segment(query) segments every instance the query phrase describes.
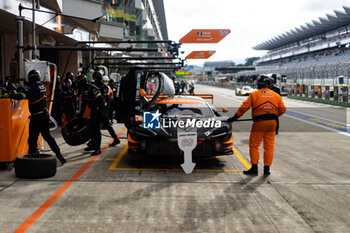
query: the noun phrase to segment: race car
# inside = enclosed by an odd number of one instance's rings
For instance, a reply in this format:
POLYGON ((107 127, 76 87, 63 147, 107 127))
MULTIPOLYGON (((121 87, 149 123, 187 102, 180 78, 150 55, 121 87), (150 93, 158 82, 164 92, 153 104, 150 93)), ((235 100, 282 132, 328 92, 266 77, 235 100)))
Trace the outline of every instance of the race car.
POLYGON ((128 130, 128 149, 146 154, 179 155, 182 153, 178 145, 177 136, 177 131, 193 131, 197 132, 197 144, 192 153, 193 156, 209 157, 217 155, 223 155, 232 154, 233 141, 232 126, 227 121, 227 117, 222 116, 209 105, 207 101, 199 97, 182 95, 175 96, 175 89, 173 81, 166 75, 160 72, 144 72, 141 70, 132 70, 120 81, 120 85, 117 91, 117 121, 125 124, 128 130), (147 127, 146 117, 150 114, 154 114, 151 120, 153 125, 153 123, 158 125, 155 127, 147 127), (150 94, 149 87, 151 82, 155 94, 150 94), (180 122, 190 123, 184 127, 180 127, 180 122), (153 122, 153 117, 158 118, 158 122, 153 122))
POLYGON ((233 140, 232 128, 231 124, 227 122, 227 117, 222 117, 215 113, 208 103, 203 99, 198 97, 182 96, 173 97, 157 100, 152 108, 152 112, 159 112, 161 115, 159 128, 150 129, 145 127, 144 118, 141 117, 136 119, 128 130, 128 146, 130 150, 151 154, 159 154, 176 155, 181 154, 177 140, 177 134, 178 130, 186 130, 186 124, 188 129, 197 132, 198 141, 196 146, 192 153, 193 156, 204 157, 210 157, 216 155, 225 155, 232 154, 233 140), (183 122, 184 127, 179 127, 179 121, 183 122), (196 128, 198 125, 202 126, 196 128))
POLYGON ((257 89, 252 88, 249 86, 244 86, 241 88, 237 88, 236 91, 236 95, 239 96, 247 96, 251 93, 257 89))

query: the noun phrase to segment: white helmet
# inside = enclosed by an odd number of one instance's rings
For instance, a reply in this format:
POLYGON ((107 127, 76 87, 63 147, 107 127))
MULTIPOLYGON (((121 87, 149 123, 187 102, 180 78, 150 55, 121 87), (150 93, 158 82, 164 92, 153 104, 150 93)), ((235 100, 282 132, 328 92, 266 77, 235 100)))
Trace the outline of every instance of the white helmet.
POLYGON ((108 82, 109 81, 109 77, 107 76, 103 76, 102 79, 103 82, 108 82))

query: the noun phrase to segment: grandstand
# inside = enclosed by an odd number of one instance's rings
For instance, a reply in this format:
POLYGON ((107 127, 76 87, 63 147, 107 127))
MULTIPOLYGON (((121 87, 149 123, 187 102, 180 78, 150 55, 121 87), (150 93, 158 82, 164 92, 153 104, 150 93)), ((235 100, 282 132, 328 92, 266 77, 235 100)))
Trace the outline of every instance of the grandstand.
POLYGON ((301 99, 333 104, 350 107, 349 99, 350 73, 350 7, 345 7, 340 11, 335 10, 333 15, 327 14, 326 16, 300 26, 257 45, 252 48, 258 50, 268 50, 267 54, 254 62, 255 71, 242 71, 234 74, 230 77, 232 86, 255 85, 255 81, 260 74, 270 74, 275 80, 278 86, 291 97, 301 99))
POLYGON ((304 84, 327 85, 341 84, 338 77, 343 75, 344 84, 349 85, 350 69, 350 8, 344 6, 342 11, 334 11, 334 15, 327 14, 327 15, 304 25, 298 27, 252 47, 257 50, 268 50, 267 54, 255 62, 257 73, 279 73, 284 74, 295 83, 304 84))

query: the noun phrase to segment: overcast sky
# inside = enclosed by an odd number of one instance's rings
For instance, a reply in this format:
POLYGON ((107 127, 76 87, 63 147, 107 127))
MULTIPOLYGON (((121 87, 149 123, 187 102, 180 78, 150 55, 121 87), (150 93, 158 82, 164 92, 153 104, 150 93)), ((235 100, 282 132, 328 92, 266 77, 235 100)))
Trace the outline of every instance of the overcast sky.
POLYGON ((247 0, 164 0, 165 9, 169 39, 177 42, 192 29, 230 29, 231 33, 217 44, 183 44, 180 50, 185 51, 183 58, 194 50, 216 50, 216 53, 210 59, 204 60, 188 60, 187 64, 199 65, 207 61, 213 61, 232 60, 237 64, 244 63, 245 58, 255 56, 263 56, 267 51, 259 51, 252 49, 252 47, 271 38, 301 25, 325 16, 327 14, 333 14, 333 10, 342 10, 342 6, 346 6, 350 7, 350 0, 247 0))

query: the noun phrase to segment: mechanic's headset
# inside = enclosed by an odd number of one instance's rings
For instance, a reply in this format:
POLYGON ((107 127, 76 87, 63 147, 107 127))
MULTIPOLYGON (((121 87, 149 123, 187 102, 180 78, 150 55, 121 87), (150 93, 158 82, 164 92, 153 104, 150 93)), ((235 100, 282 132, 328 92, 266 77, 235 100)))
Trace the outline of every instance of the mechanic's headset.
POLYGON ((161 92, 164 85, 164 81, 160 73, 156 73, 148 72, 146 74, 145 85, 146 85, 149 78, 157 77, 159 82, 158 88, 154 96, 147 107, 146 111, 147 110, 149 110, 153 105, 158 98, 161 92))

